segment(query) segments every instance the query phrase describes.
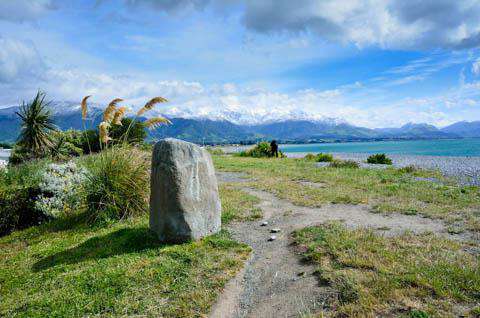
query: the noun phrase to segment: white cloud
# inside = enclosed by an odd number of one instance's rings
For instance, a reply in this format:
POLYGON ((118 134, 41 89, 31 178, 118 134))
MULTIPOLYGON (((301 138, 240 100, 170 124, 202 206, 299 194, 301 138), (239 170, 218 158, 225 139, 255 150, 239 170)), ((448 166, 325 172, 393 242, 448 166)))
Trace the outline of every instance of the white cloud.
POLYGON ((479 59, 474 62, 473 61, 472 68, 472 73, 475 75, 480 75, 480 59, 479 59))
POLYGON ((437 0, 433 1, 417 0, 304 0, 300 1, 282 0, 269 1, 249 0, 188 0, 176 1, 126 0, 131 5, 145 5, 168 13, 203 8, 210 3, 213 7, 241 8, 243 16, 243 24, 249 29, 261 33, 280 33, 285 32, 298 33, 309 32, 317 35, 324 39, 337 42, 352 43, 361 47, 373 45, 388 48, 403 48, 416 49, 441 47, 446 48, 465 48, 478 47, 480 43, 480 2, 473 0, 437 0))
POLYGON ((13 39, 0 37, 0 82, 6 82, 19 81, 23 80, 27 77, 33 77, 37 79, 41 77, 46 68, 46 67, 43 61, 35 47, 32 43, 17 40, 13 39))
POLYGON ((0 20, 6 20, 16 22, 21 22, 35 20, 46 13, 48 11, 54 8, 53 2, 50 0, 0 0, 0 20))
POLYGON ((298 2, 288 0, 270 1, 252 1, 246 1, 246 9, 244 19, 245 27, 261 32, 276 32, 287 31, 298 32, 309 31, 329 40, 344 42, 351 42, 359 46, 377 45, 382 47, 395 48, 470 47, 477 47, 480 43, 480 3, 475 1, 438 0, 432 1, 414 0, 410 1, 396 0, 346 0, 342 1, 328 0, 321 1, 313 0, 306 0, 298 2))

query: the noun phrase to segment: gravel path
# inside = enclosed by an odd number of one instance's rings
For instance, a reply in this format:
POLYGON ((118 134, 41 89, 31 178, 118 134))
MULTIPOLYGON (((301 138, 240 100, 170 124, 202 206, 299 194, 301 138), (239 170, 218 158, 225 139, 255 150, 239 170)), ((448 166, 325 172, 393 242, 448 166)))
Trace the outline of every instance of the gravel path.
MULTIPOLYGON (((327 286, 321 286, 314 273, 316 268, 302 261, 291 242, 291 233, 295 230, 333 220, 341 221, 349 228, 368 227, 385 235, 396 235, 408 230, 415 233, 432 232, 449 238, 463 240, 465 236, 448 234, 445 225, 440 221, 420 217, 397 214, 386 215, 370 213, 367 205, 326 205, 319 208, 312 208, 293 205, 288 201, 280 199, 267 192, 249 188, 242 188, 248 193, 261 199, 258 206, 263 211, 263 219, 259 221, 234 223, 227 226, 234 239, 247 244, 253 248, 252 256, 241 273, 228 284, 213 309, 210 317, 234 318, 247 317, 297 317, 321 310, 329 311, 328 305, 330 297, 336 297, 336 292, 327 286), (270 231, 276 227, 281 231, 274 234, 270 231), (276 240, 269 241, 271 235, 276 235, 276 240), (261 226, 261 222, 268 222, 268 226, 261 226)), ((244 176, 232 173, 219 173, 219 182, 245 181, 244 176)))
MULTIPOLYGON (((458 179, 461 184, 470 185, 475 185, 480 186, 480 157, 459 157, 437 156, 400 155, 396 154, 387 154, 392 160, 395 167, 403 167, 413 165, 420 168, 432 170, 438 170, 447 177, 452 177, 458 179)), ((369 154, 359 153, 331 153, 334 157, 347 160, 353 160, 361 163, 362 167, 373 168, 383 168, 386 166, 380 165, 371 165, 365 163, 369 154)), ((305 156, 307 153, 288 153, 287 157, 297 158, 305 156)))

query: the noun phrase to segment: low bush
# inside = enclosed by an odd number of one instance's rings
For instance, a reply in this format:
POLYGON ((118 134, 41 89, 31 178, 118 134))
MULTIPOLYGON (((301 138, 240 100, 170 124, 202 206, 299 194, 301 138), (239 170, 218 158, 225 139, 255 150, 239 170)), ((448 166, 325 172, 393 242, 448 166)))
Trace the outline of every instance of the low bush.
POLYGON ((49 218, 36 208, 35 203, 41 192, 38 185, 41 181, 41 176, 38 172, 47 165, 48 161, 39 161, 37 160, 4 169, 0 169, 0 236, 7 234, 17 229, 21 229, 38 224, 49 218))
MULTIPOLYGON (((258 158, 271 157, 273 156, 270 145, 268 142, 260 142, 253 148, 239 153, 238 156, 243 157, 251 157, 258 158)), ((286 157, 279 149, 278 153, 280 158, 286 157)))
POLYGON ((330 164, 329 166, 335 168, 359 168, 359 164, 355 161, 351 160, 333 160, 330 164))
POLYGON ((314 154, 308 153, 310 154, 305 155, 304 160, 308 161, 323 162, 332 162, 334 159, 332 155, 331 154, 323 153, 314 154))
POLYGON ((318 155, 317 153, 316 160, 318 162, 333 162, 334 160, 333 156, 331 154, 323 153, 319 153, 318 155))
POLYGON ((38 210, 50 217, 55 218, 71 214, 81 203, 80 189, 86 178, 86 170, 77 166, 73 161, 63 164, 57 164, 53 163, 47 166, 42 175, 42 180, 39 185, 39 189, 41 193, 37 198, 35 205, 38 210))
POLYGON ((392 160, 385 155, 387 154, 376 154, 369 156, 367 159, 367 163, 374 164, 383 164, 390 165, 392 164, 392 160))
POLYGON ((146 153, 132 147, 113 147, 98 154, 90 156, 83 162, 88 171, 81 191, 86 203, 86 214, 89 222, 109 222, 126 218, 136 215, 142 214, 147 212, 149 192, 149 160, 146 153))
POLYGON ((38 188, 31 186, 15 186, 6 188, 0 189, 0 236, 6 235, 15 230, 26 228, 40 223, 47 219, 47 217, 35 207, 36 198, 40 192, 38 188))

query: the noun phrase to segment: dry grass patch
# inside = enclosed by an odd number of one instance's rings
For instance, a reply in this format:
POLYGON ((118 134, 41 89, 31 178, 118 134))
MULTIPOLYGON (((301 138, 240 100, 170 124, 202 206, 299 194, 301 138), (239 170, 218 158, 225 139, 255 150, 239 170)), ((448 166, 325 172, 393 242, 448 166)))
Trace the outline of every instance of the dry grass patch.
POLYGON ((384 237, 366 229, 349 230, 338 223, 331 223, 320 226, 306 228, 294 233, 294 239, 304 252, 303 255, 310 261, 318 265, 318 276, 321 282, 332 286, 337 292, 337 297, 330 304, 333 316, 340 317, 403 317, 456 317, 462 315, 474 317, 480 298, 480 258, 464 251, 462 244, 436 237, 432 234, 417 235, 407 234, 396 237, 384 237))

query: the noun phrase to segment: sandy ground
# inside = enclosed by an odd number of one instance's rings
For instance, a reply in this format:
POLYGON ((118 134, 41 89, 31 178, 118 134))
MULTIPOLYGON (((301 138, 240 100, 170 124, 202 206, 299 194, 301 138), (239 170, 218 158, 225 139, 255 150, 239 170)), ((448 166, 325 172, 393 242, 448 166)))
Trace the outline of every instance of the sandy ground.
MULTIPOLYGON (((291 242, 291 233, 295 230, 329 221, 337 220, 352 228, 367 227, 385 235, 396 235, 408 230, 416 233, 431 232, 456 240, 470 239, 467 234, 457 235, 449 234, 441 221, 421 217, 398 214, 381 215, 369 212, 368 205, 328 205, 318 208, 296 206, 267 192, 249 188, 243 188, 247 193, 257 196, 261 200, 258 206, 263 212, 263 219, 259 221, 235 223, 227 227, 233 238, 252 247, 253 253, 242 272, 233 280, 229 282, 212 311, 211 317, 297 317, 322 310, 329 311, 328 305, 330 297, 336 297, 335 291, 326 286, 321 286, 314 274, 315 268, 303 262, 291 242), (273 228, 281 229, 279 233, 271 234, 273 228), (275 241, 268 241, 271 235, 276 235, 275 241), (267 226, 260 226, 263 221, 269 222, 267 226)), ((218 173, 219 182, 244 182, 243 175, 231 173, 218 173)))

